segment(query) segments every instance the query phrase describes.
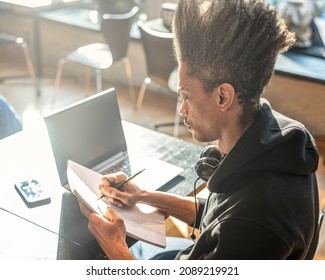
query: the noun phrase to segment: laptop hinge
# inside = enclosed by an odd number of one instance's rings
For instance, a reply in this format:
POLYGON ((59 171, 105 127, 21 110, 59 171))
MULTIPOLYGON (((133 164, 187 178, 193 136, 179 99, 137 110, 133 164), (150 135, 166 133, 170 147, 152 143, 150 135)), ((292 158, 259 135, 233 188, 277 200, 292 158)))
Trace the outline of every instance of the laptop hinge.
POLYGON ((98 172, 101 173, 105 170, 117 164, 127 158, 127 152, 120 152, 115 155, 104 161, 98 164, 92 168, 93 170, 98 172))

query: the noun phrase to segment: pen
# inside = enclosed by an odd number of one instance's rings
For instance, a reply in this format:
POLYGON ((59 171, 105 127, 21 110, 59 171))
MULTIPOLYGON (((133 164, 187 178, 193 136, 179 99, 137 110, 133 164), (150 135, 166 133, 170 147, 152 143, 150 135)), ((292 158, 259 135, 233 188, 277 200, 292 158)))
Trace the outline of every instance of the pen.
MULTIPOLYGON (((128 182, 144 171, 146 169, 144 169, 140 171, 131 176, 119 183, 115 186, 113 187, 118 190, 119 190, 128 182)), ((105 194, 101 194, 97 199, 98 200, 103 198, 104 196, 105 198, 105 194)))

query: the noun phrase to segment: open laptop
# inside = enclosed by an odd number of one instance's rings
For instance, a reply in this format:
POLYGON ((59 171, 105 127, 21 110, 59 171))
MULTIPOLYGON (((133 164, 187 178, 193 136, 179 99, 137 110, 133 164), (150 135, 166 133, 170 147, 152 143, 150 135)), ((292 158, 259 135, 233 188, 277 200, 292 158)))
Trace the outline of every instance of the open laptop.
POLYGON ((142 188, 150 190, 156 190, 164 186, 178 176, 183 170, 182 168, 151 157, 129 153, 124 134, 115 88, 111 88, 81 101, 73 104, 57 112, 44 117, 60 180, 62 186, 66 186, 68 182, 67 177, 67 160, 69 159, 103 174, 111 173, 121 170, 130 176, 145 168, 145 171, 133 180, 142 188))

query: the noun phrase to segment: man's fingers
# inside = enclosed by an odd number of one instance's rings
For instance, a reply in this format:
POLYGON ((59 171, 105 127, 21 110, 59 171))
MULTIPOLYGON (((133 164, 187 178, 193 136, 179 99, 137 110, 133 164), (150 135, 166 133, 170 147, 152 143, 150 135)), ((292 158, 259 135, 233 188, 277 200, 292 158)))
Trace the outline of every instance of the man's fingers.
POLYGON ((126 179, 128 177, 122 172, 118 172, 116 173, 107 175, 103 177, 102 176, 102 181, 105 187, 113 186, 126 179))
POLYGON ((104 216, 108 221, 112 222, 116 221, 115 222, 119 220, 121 220, 121 218, 112 208, 108 208, 106 212, 105 211, 104 216))
POLYGON ((78 199, 79 203, 79 207, 84 216, 88 218, 89 220, 89 217, 92 212, 92 211, 86 204, 79 200, 78 199))
POLYGON ((109 201, 114 205, 119 207, 123 207, 124 204, 119 200, 118 199, 110 198, 109 201))

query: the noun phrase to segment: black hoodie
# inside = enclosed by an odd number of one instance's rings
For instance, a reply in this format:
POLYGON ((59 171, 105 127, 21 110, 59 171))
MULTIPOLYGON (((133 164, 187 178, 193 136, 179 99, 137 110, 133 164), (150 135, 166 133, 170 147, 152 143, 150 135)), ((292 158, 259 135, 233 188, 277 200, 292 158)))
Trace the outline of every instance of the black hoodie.
POLYGON ((207 187, 211 193, 206 201, 200 201, 200 208, 198 220, 201 220, 200 229, 201 233, 197 241, 192 247, 180 252, 177 258, 186 259, 306 259, 312 258, 318 241, 317 224, 319 211, 318 190, 315 172, 318 166, 318 152, 313 138, 301 123, 288 118, 271 109, 266 100, 262 99, 260 109, 254 121, 223 161, 208 181, 207 187))

